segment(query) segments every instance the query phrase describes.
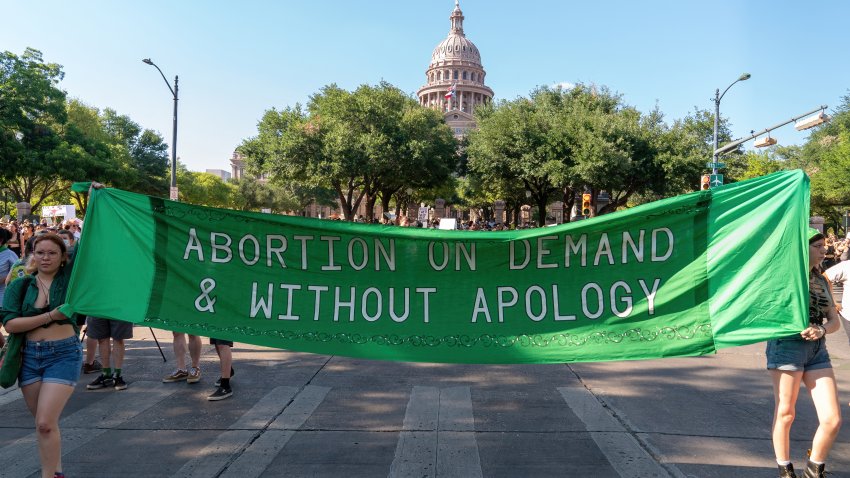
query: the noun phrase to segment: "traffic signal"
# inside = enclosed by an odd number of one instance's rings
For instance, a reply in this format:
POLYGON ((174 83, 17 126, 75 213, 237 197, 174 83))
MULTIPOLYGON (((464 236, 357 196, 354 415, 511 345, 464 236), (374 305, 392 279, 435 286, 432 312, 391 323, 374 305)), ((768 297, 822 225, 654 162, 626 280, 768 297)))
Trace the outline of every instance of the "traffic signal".
POLYGON ((582 216, 590 216, 591 212, 591 206, 592 208, 591 202, 592 198, 591 194, 587 193, 582 193, 582 216))
POLYGON ((701 190, 709 190, 711 186, 710 183, 710 175, 706 174, 705 174, 701 176, 701 190))

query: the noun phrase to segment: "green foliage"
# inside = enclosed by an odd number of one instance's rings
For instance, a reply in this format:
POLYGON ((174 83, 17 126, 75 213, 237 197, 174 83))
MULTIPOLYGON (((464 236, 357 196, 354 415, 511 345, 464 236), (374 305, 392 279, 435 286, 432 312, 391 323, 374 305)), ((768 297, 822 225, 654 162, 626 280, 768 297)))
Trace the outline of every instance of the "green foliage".
POLYGON ((179 188, 180 200, 188 203, 220 208, 228 208, 234 204, 235 186, 225 182, 218 176, 209 173, 188 171, 183 164, 178 164, 177 181, 179 188))
POLYGON ((246 177, 239 180, 233 180, 232 184, 235 188, 234 203, 238 209, 244 210, 259 211, 266 207, 273 212, 285 212, 297 210, 299 205, 295 197, 290 194, 290 192, 282 188, 275 186, 253 177, 246 177))
MULTIPOLYGON (((662 150, 671 170, 682 153, 666 147, 665 128, 659 111, 643 116, 636 110, 623 104, 619 95, 611 93, 608 89, 580 85, 569 90, 538 88, 529 97, 475 110, 479 129, 470 134, 468 151, 470 172, 479 178, 480 185, 510 194, 508 200, 521 196, 523 189, 530 192, 532 201, 542 212, 551 200, 561 200, 570 208, 577 193, 587 190, 596 193, 603 190, 608 192, 613 202, 599 212, 608 212, 626 204, 634 195, 649 193, 661 193, 666 188, 664 166, 658 159, 662 150)), ((543 224, 546 215, 539 214, 539 224, 543 224)))
POLYGON ((455 167, 455 140, 437 112, 423 108, 414 100, 390 84, 382 83, 376 86, 363 85, 351 93, 333 85, 328 85, 312 96, 305 111, 300 105, 279 111, 272 109, 265 113, 258 127, 258 135, 243 142, 238 149, 244 157, 250 173, 256 176, 267 174, 275 183, 292 185, 303 191, 315 188, 334 191, 347 219, 351 220, 361 201, 366 199, 369 212, 380 194, 385 204, 405 186, 429 187, 446 180, 455 167))
POLYGON ((125 189, 148 194, 162 194, 167 190, 163 168, 167 163, 166 147, 160 137, 150 130, 143 130, 128 118, 108 109, 103 113, 76 100, 66 101, 66 93, 57 87, 64 75, 60 65, 44 62, 40 51, 28 48, 20 57, 8 51, 0 54, 0 180, 9 187, 16 201, 30 202, 35 210, 47 200, 53 203, 73 198, 84 215, 87 197, 67 192, 67 188, 72 181, 95 180, 125 189))

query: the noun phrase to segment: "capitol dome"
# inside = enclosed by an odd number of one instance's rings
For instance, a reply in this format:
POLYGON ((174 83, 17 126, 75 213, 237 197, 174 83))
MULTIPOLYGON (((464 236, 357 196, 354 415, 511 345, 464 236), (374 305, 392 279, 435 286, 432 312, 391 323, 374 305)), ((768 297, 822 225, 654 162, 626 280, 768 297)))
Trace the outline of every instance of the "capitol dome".
POLYGON ((430 64, 426 74, 426 85, 420 88, 417 93, 422 105, 443 111, 445 119, 454 132, 456 136, 463 136, 468 129, 475 127, 473 112, 476 106, 492 101, 493 91, 484 84, 486 73, 481 62, 480 52, 473 42, 466 38, 463 28, 464 17, 457 0, 455 0, 455 7, 450 16, 450 30, 448 35, 433 51, 430 64))
POLYGON ((473 62, 479 65, 481 64, 480 54, 477 47, 471 41, 466 38, 461 28, 459 33, 452 31, 447 38, 440 43, 434 50, 432 56, 432 64, 449 60, 461 60, 473 62))

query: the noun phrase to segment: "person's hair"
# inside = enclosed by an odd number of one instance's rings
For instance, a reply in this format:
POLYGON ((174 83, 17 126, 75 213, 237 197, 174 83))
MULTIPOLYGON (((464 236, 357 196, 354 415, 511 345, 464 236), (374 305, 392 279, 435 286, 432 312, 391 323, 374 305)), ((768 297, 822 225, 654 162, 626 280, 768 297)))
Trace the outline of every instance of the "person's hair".
POLYGON ((4 228, 0 228, 0 246, 5 245, 12 237, 12 233, 8 230, 4 228))
POLYGON ((34 247, 35 237, 30 237, 25 243, 23 251, 23 256, 21 257, 26 257, 32 254, 34 247))
POLYGON ((71 239, 73 240, 74 239, 73 234, 70 230, 64 229, 59 229, 61 230, 57 231, 57 234, 61 236, 67 236, 71 239))

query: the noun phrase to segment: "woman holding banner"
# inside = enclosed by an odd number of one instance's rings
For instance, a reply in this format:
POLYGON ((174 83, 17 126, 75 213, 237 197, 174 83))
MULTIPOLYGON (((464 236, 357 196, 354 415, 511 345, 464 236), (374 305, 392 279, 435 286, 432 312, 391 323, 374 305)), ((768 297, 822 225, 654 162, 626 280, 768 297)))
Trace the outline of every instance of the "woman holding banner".
POLYGON ((56 234, 48 233, 35 237, 33 258, 30 266, 34 274, 9 283, 4 299, 2 313, 3 324, 8 332, 26 335, 21 350, 23 359, 18 378, 18 382, 28 408, 35 418, 43 478, 63 477, 61 461, 61 440, 58 426, 61 413, 72 393, 79 377, 82 360, 82 348, 75 322, 59 311, 58 307, 65 303, 65 296, 71 270, 69 259, 63 240, 56 234))
POLYGON ((841 417, 836 384, 825 340, 825 334, 838 331, 840 324, 828 283, 822 274, 820 267, 826 255, 825 236, 817 230, 809 228, 809 325, 801 334, 769 341, 767 345, 767 367, 770 371, 773 384, 775 407, 772 434, 774 449, 781 477, 788 478, 797 478, 790 457, 790 430, 795 417, 795 408, 801 382, 805 384, 810 393, 817 412, 819 426, 815 434, 804 477, 823 477, 826 459, 841 426, 841 417))

